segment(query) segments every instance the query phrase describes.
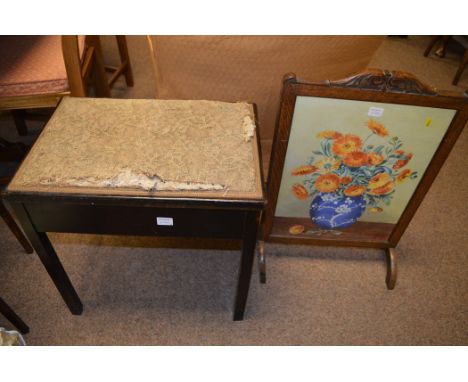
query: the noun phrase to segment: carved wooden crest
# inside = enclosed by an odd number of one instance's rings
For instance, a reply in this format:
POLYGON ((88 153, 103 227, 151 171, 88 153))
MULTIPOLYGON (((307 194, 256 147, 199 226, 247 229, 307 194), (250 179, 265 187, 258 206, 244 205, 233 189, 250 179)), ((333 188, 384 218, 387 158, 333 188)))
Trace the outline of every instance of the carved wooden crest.
POLYGON ((366 71, 350 77, 341 80, 331 81, 327 81, 328 86, 332 87, 361 89, 366 90, 374 90, 379 91, 405 93, 423 95, 436 95, 437 93, 435 88, 423 83, 410 73, 402 71, 392 71, 377 69, 367 69, 366 71))

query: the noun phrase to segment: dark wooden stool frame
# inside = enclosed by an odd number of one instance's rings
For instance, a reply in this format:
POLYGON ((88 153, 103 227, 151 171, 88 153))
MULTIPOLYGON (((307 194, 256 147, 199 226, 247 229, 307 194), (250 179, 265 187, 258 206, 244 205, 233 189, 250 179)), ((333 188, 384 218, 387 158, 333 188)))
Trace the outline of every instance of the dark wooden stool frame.
POLYGON ((32 245, 70 310, 74 315, 82 314, 83 306, 48 237, 46 232, 57 232, 153 236, 164 236, 205 237, 231 239, 239 239, 243 241, 234 311, 234 320, 243 320, 250 282, 258 229, 259 216, 264 204, 264 200, 250 200, 182 199, 158 197, 96 196, 61 194, 31 194, 6 191, 5 196, 15 213, 32 245), (157 216, 172 217, 174 221, 174 226, 159 226, 155 224, 157 216))

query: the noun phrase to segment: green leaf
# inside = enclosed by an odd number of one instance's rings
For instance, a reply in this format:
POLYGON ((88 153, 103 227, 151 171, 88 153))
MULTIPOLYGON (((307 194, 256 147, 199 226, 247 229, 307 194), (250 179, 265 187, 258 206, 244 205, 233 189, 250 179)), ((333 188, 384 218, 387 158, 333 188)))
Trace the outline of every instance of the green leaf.
POLYGON ((373 150, 375 153, 381 154, 381 153, 385 146, 383 145, 381 145, 379 146, 373 150))
POLYGON ((322 140, 320 143, 323 154, 323 155, 328 156, 329 156, 329 154, 327 148, 327 141, 322 140))
POLYGON ((326 142, 326 150, 327 156, 332 156, 331 149, 332 141, 330 140, 326 142))

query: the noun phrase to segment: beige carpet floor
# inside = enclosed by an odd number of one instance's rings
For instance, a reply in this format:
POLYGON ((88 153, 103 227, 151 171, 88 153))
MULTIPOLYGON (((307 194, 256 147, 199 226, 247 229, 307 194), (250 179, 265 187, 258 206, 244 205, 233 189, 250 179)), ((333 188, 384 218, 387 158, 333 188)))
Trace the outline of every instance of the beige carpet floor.
MULTIPOLYGON (((400 274, 394 291, 386 290, 384 254, 378 250, 324 248, 267 244, 268 264, 268 283, 262 286, 254 273, 244 322, 231 321, 233 300, 239 256, 239 243, 233 242, 58 234, 49 235, 84 304, 83 316, 73 316, 69 312, 35 254, 26 255, 4 224, 0 220, 0 294, 32 328, 25 341, 31 345, 387 345, 468 345, 468 176, 466 152, 468 134, 465 130, 398 246, 400 274)), ((451 54, 445 59, 421 57, 429 37, 410 37, 409 39, 387 38, 375 56, 371 66, 408 70, 441 89, 464 90, 468 88, 468 72, 464 75, 457 88, 450 85, 457 66, 457 57, 451 54)), ((133 35, 128 40, 135 76, 135 87, 129 90, 120 81, 114 93, 116 97, 151 98, 153 94, 152 75, 145 38, 133 35)), ((17 139, 11 122, 4 114, 0 119, 0 136, 17 139)), ((114 60, 116 50, 112 37, 104 38, 105 53, 109 60, 114 60)), ((26 140, 33 140, 38 130, 37 125, 26 140)), ((0 316, 0 326, 12 327, 4 318, 0 316)))

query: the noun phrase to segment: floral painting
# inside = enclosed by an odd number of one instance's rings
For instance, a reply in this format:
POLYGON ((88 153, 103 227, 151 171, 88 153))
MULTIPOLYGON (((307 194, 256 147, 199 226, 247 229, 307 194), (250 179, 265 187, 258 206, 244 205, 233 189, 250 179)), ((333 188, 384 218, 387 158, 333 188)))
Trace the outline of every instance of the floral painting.
POLYGON ((418 174, 406 166, 413 156, 412 152, 405 152, 402 141, 396 136, 389 138, 389 132, 385 126, 370 118, 366 124, 370 132, 364 139, 354 134, 343 134, 336 131, 326 130, 318 133, 317 137, 320 141, 320 149, 312 151, 307 163, 292 169, 291 175, 303 179, 293 185, 291 190, 295 197, 301 200, 306 200, 310 195, 313 199, 310 210, 311 219, 321 228, 327 229, 348 227, 357 221, 366 208, 375 213, 382 212, 385 205, 390 205, 396 188, 399 183, 416 178, 418 174))
POLYGON ((398 220, 417 186, 454 115, 452 110, 389 104, 378 104, 369 102, 308 97, 298 97, 295 109, 275 215, 291 235, 339 235, 351 232, 362 239, 366 229, 370 231, 384 241, 398 220))

